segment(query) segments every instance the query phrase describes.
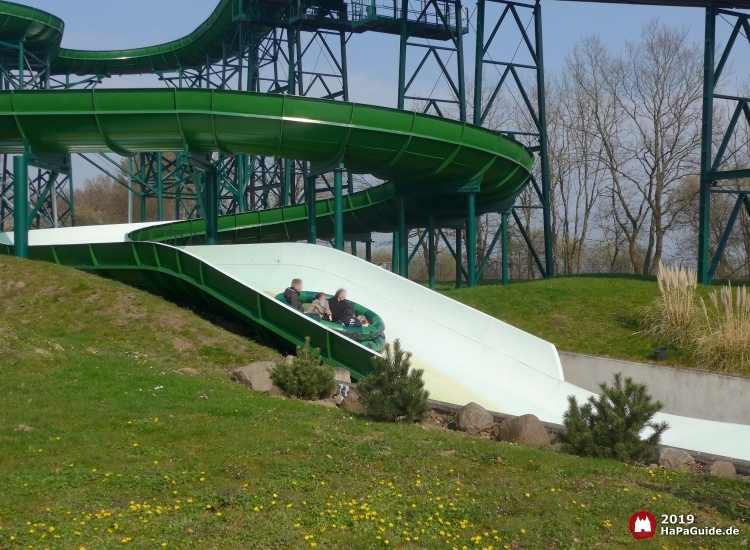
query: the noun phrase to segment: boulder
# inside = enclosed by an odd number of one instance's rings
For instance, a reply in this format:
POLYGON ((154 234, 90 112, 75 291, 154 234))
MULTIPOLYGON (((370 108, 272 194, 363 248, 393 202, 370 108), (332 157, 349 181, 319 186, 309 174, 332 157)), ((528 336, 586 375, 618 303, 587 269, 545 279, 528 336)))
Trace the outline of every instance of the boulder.
POLYGON ((49 351, 46 350, 42 348, 36 348, 35 347, 34 352, 43 356, 48 356, 50 355, 49 351))
POLYGON ((457 423, 460 430, 476 435, 490 428, 494 422, 493 416, 483 407, 471 401, 458 412, 457 423))
POLYGON ((14 428, 14 431, 19 432, 29 432, 34 431, 34 428, 28 425, 24 424, 20 424, 14 428))
POLYGON ((339 408, 353 413, 364 414, 365 410, 360 402, 360 394, 355 390, 350 387, 348 393, 344 396, 338 395, 339 399, 337 399, 339 408))
POLYGON ((728 461, 723 461, 719 460, 714 462, 711 466, 710 470, 710 474, 715 476, 724 478, 731 479, 736 477, 736 470, 734 464, 728 461))
POLYGON ((351 384, 351 379, 350 370, 343 368, 334 368, 334 377, 337 383, 351 384))
POLYGON ((268 395, 277 396, 283 395, 283 392, 272 383, 270 376, 270 371, 275 367, 275 363, 271 361, 264 361, 260 362, 255 362, 250 364, 233 370, 232 375, 233 380, 256 391, 267 393, 268 395))
POLYGON ((179 373, 188 375, 192 376, 196 376, 200 374, 198 370, 194 368, 186 367, 178 370, 179 373))
POLYGON ((677 471, 690 472, 695 464, 695 461, 691 455, 684 450, 668 447, 666 447, 659 450, 659 454, 658 463, 666 469, 677 471))
POLYGON ((492 436, 494 440, 501 441, 514 442, 533 447, 542 448, 549 446, 551 443, 550 437, 546 429, 541 422, 535 415, 528 414, 519 417, 506 420, 499 425, 495 426, 492 432, 492 436))

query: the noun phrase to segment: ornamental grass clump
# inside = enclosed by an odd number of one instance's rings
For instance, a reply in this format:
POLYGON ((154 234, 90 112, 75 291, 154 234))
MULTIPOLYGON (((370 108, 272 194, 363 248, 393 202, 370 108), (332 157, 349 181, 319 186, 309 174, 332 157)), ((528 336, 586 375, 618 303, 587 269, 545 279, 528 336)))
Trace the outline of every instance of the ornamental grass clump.
POLYGON ((310 347, 310 340, 308 336, 305 340, 304 346, 296 346, 296 356, 292 362, 288 364, 284 362, 277 363, 270 373, 271 381, 288 396, 307 400, 320 399, 331 396, 336 388, 336 383, 333 369, 328 365, 324 364, 321 358, 319 349, 310 347))
POLYGON ((601 395, 589 397, 586 403, 579 406, 576 397, 572 395, 568 397, 569 407, 564 416, 565 432, 559 435, 563 450, 581 456, 616 459, 625 462, 648 462, 654 459, 656 446, 659 444, 661 436, 669 427, 666 422, 657 423, 653 422, 654 415, 662 409, 662 403, 652 400, 645 385, 636 383, 628 377, 623 381, 621 372, 614 375, 614 383, 611 387, 604 383, 600 384, 601 395))
POLYGON ((642 334, 658 342, 679 345, 689 345, 694 339, 696 334, 698 317, 698 310, 696 298, 697 276, 696 270, 679 266, 667 266, 660 263, 657 277, 660 294, 651 304, 640 309, 638 313, 638 319, 642 334))
POLYGON ((425 418, 430 409, 428 399, 430 394, 424 389, 423 370, 411 368, 411 353, 403 350, 398 339, 392 345, 387 345, 384 354, 373 358, 373 371, 358 384, 357 389, 360 395, 360 400, 366 415, 376 420, 390 422, 398 421, 419 422, 425 418))
POLYGON ((744 286, 733 292, 731 284, 708 294, 713 308, 707 308, 705 302, 701 299, 704 327, 694 346, 693 357, 698 367, 724 372, 737 372, 746 370, 750 365, 750 296, 744 286))

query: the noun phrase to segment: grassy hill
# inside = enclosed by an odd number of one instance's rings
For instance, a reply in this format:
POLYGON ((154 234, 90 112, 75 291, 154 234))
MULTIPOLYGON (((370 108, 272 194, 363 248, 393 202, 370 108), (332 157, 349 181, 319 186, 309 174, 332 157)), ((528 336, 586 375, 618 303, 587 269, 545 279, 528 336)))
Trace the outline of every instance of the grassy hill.
MULTIPOLYGON (((640 336, 635 318, 638 308, 646 305, 659 294, 657 284, 654 277, 618 275, 597 275, 592 276, 558 277, 553 279, 514 283, 505 287, 492 282, 469 289, 455 290, 448 286, 439 287, 440 291, 450 297, 554 343, 560 350, 613 357, 638 361, 653 361, 653 349, 660 344, 640 336)), ((687 364, 688 358, 679 350, 671 349, 668 364, 687 364)), ((709 292, 702 288, 698 293, 706 297, 709 292)))
POLYGON ((422 426, 377 424, 339 411, 254 393, 229 381, 227 371, 232 366, 280 356, 243 327, 215 324, 196 313, 112 281, 47 264, 0 257, 0 549, 214 548, 219 549, 323 548, 330 549, 401 548, 481 549, 630 548, 633 542, 625 527, 631 513, 644 508, 656 514, 695 514, 699 526, 740 525, 741 537, 721 540, 698 536, 641 541, 644 549, 706 548, 732 549, 750 538, 750 529, 744 526, 750 507, 747 483, 664 471, 523 448, 422 426))

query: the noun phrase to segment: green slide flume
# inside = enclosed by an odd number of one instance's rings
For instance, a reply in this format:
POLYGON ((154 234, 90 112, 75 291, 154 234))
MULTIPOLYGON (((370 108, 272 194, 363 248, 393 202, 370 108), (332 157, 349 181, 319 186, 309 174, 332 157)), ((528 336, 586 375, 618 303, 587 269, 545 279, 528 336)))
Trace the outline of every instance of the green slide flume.
MULTIPOLYGON (((437 221, 465 217, 466 191, 477 192, 477 213, 508 207, 528 181, 533 159, 530 149, 505 136, 477 127, 435 117, 386 108, 292 96, 211 90, 177 89, 152 89, 144 90, 79 90, 0 92, 0 153, 21 153, 29 146, 33 152, 47 154, 112 151, 126 156, 145 151, 175 151, 248 153, 304 160, 324 166, 339 161, 351 172, 369 174, 390 183, 347 196, 345 203, 347 232, 391 230, 396 224, 394 195, 405 195, 409 223, 423 225, 428 211, 435 213, 437 221)), ((219 219, 219 237, 221 242, 247 242, 304 239, 307 206, 300 205, 287 208, 225 216, 219 219)), ((319 235, 324 238, 332 229, 332 205, 322 200, 316 207, 321 223, 319 235)), ((172 228, 196 235, 205 231, 202 220, 172 223, 172 228)), ((145 231, 131 237, 135 240, 151 240, 156 234, 145 231)))

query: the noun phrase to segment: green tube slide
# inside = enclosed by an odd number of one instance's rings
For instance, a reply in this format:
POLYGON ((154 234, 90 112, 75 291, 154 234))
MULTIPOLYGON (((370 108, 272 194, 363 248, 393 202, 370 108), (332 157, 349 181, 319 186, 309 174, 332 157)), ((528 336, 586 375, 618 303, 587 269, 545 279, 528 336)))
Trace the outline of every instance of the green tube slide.
MULTIPOLYGON (((477 193, 477 213, 499 209, 512 203, 529 179, 533 157, 531 151, 511 138, 467 124, 393 109, 290 96, 212 90, 152 89, 138 90, 13 91, 0 93, 0 153, 21 153, 29 146, 33 152, 48 154, 112 151, 125 155, 146 151, 178 151, 248 153, 306 160, 323 167, 339 162, 354 173, 370 174, 389 183, 345 197, 345 226, 348 232, 389 231, 396 227, 396 194, 406 197, 407 224, 424 226, 429 211, 439 221, 466 217, 466 190, 477 193)), ((267 242, 305 239, 308 206, 300 205, 287 208, 220 217, 220 242, 267 242)), ((132 234, 132 240, 167 240, 170 234, 200 235, 205 232, 204 220, 190 220, 132 234)), ((320 237, 331 236, 333 229, 333 206, 330 200, 316 204, 320 237)))

